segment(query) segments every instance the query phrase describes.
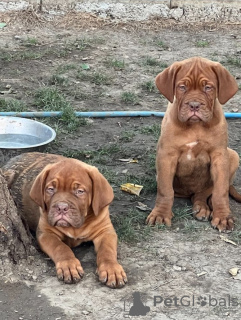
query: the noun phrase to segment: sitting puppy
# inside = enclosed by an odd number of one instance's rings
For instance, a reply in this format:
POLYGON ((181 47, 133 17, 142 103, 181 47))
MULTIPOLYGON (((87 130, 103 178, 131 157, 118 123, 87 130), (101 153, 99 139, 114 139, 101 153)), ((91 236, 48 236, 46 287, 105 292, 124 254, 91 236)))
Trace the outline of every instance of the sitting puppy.
POLYGON ((93 241, 97 255, 97 271, 100 281, 110 287, 122 287, 128 280, 122 267, 117 261, 117 236, 109 216, 109 205, 113 199, 113 190, 107 181, 96 168, 75 159, 66 158, 62 156, 35 152, 33 153, 26 153, 11 159, 2 169, 15 202, 20 213, 31 229, 36 231, 37 239, 41 249, 55 262, 58 279, 68 283, 77 283, 83 276, 84 272, 79 260, 75 256, 70 247, 74 247, 86 241, 93 241))
POLYGON ((191 197, 193 205, 193 213, 198 220, 205 220, 212 219, 211 224, 220 231, 232 230, 234 225, 229 206, 229 193, 240 203, 241 198, 232 185, 235 173, 239 165, 239 157, 237 153, 227 147, 227 125, 221 105, 227 102, 239 89, 234 78, 221 64, 199 57, 195 57, 179 62, 175 62, 156 77, 156 85, 160 92, 170 101, 162 123, 161 134, 157 147, 156 165, 157 169, 157 195, 155 207, 147 218, 149 224, 164 224, 171 226, 172 210, 174 195, 180 197, 191 197))

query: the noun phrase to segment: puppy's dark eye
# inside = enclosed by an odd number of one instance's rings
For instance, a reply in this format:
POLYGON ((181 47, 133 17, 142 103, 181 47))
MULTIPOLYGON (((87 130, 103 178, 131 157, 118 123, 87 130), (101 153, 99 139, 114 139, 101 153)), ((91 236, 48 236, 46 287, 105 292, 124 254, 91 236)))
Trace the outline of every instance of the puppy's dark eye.
POLYGON ((82 189, 77 189, 76 192, 77 195, 82 195, 85 191, 82 189))
POLYGON ((179 90, 183 92, 187 90, 187 89, 185 85, 180 85, 178 86, 179 90))
POLYGON ((51 195, 54 194, 54 190, 55 191, 54 187, 48 187, 46 190, 47 193, 51 195))
POLYGON ((212 90, 212 86, 208 85, 207 84, 204 88, 206 93, 207 92, 208 92, 212 90))

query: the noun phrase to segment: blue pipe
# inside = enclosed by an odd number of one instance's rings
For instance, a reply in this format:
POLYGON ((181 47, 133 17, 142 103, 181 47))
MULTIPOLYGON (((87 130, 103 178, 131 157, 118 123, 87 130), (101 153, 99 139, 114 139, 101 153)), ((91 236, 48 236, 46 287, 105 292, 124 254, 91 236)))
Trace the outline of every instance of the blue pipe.
MULTIPOLYGON (((95 112, 74 112, 77 117, 95 118, 116 117, 147 117, 149 116, 164 117, 165 113, 166 112, 150 111, 99 111, 95 112)), ((16 117, 33 118, 56 117, 58 117, 62 115, 62 111, 44 111, 40 112, 0 112, 0 116, 12 116, 16 117)), ((241 118, 241 113, 224 113, 225 117, 228 118, 241 118)))

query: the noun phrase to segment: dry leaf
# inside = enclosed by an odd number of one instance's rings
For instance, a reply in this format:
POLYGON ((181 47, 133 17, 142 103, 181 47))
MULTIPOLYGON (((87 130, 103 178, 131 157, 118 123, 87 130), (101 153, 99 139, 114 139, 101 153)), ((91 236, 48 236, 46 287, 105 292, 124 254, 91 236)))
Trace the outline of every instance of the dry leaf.
POLYGON ((235 246, 237 246, 237 244, 233 241, 229 239, 224 236, 220 235, 219 237, 224 241, 231 244, 235 246))
POLYGON ((127 158, 129 159, 118 159, 119 161, 124 162, 129 162, 134 159, 130 158, 127 158))
POLYGON ((129 183, 127 183, 120 186, 120 188, 121 190, 129 193, 132 194, 139 196, 140 193, 143 187, 143 186, 135 184, 129 183))
POLYGON ((140 202, 137 203, 139 204, 135 207, 142 211, 149 211, 152 209, 150 208, 145 204, 140 202))

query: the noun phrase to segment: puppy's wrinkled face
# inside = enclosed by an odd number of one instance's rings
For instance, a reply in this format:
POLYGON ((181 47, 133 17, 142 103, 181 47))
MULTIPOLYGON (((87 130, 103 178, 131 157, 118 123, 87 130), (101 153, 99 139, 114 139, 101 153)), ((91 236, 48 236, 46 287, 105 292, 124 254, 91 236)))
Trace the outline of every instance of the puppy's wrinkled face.
POLYGON ((75 168, 68 163, 55 166, 49 171, 45 184, 44 195, 44 202, 47 210, 48 218, 48 223, 52 226, 79 228, 83 223, 90 207, 92 195, 92 182, 87 172, 83 168, 79 167, 75 168))
POLYGON ((177 100, 178 106, 178 117, 179 121, 184 122, 190 123, 190 124, 202 121, 202 122, 207 123, 213 118, 213 109, 216 97, 217 97, 217 79, 215 74, 210 65, 202 61, 198 60, 196 62, 188 65, 181 67, 177 75, 175 87, 175 95, 177 100))

